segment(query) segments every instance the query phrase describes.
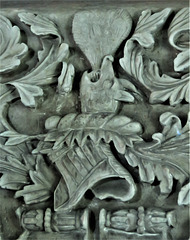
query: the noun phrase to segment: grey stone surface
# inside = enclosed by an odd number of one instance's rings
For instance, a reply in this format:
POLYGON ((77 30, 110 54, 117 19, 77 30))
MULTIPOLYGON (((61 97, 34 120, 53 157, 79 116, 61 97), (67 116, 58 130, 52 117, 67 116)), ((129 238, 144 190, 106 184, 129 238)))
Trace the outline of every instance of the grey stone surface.
POLYGON ((108 3, 104 2, 74 1, 67 2, 43 1, 2 1, 0 33, 0 152, 0 239, 5 240, 63 239, 104 240, 131 239, 188 240, 190 191, 189 180, 189 92, 189 10, 185 2, 171 2, 165 3, 134 1, 134 3, 121 1, 108 3))

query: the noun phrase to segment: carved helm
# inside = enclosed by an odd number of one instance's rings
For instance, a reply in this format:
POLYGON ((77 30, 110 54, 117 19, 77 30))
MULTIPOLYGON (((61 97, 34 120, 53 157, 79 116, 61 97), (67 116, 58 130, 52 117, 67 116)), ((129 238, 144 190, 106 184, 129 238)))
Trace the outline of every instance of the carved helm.
POLYGON ((46 129, 49 130, 44 147, 40 145, 40 149, 43 149, 43 153, 48 153, 49 158, 56 166, 63 178, 60 181, 54 193, 54 206, 55 210, 65 211, 76 206, 82 198, 87 190, 90 189, 95 193, 96 197, 103 199, 110 197, 124 201, 127 201, 133 198, 136 192, 136 186, 131 175, 114 156, 111 150, 109 143, 112 142, 118 153, 123 154, 126 152, 126 146, 130 146, 133 140, 141 139, 137 134, 141 133, 142 129, 140 124, 131 120, 125 116, 116 116, 112 114, 87 113, 83 114, 71 113, 62 118, 57 116, 51 117, 46 120, 46 129), (49 140, 54 142, 49 148, 46 144, 47 144, 49 140), (122 137, 117 136, 120 132, 122 137))
POLYGON ((49 158, 54 159, 56 165, 63 177, 60 181, 55 191, 54 196, 54 210, 68 211, 68 209, 71 209, 77 205, 84 195, 87 190, 90 189, 95 193, 96 197, 103 199, 110 197, 124 201, 131 200, 134 196, 137 190, 133 179, 131 175, 115 158, 108 147, 104 143, 100 144, 95 144, 90 141, 83 147, 74 146, 71 151, 67 151, 67 153, 63 154, 64 150, 60 153, 58 158, 55 153, 49 158), (83 160, 81 163, 81 158, 83 160))

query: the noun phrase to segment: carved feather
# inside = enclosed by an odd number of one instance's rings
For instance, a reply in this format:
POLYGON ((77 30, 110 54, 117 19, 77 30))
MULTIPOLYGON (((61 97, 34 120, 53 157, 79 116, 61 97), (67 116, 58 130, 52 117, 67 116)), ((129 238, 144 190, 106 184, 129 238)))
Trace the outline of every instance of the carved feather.
POLYGON ((104 56, 109 54, 114 55, 117 49, 123 40, 127 38, 130 32, 132 24, 132 20, 127 11, 123 10, 116 10, 102 11, 94 10, 92 11, 83 11, 76 14, 73 21, 73 33, 74 39, 76 43, 80 48, 83 52, 89 61, 93 69, 98 69, 104 56))

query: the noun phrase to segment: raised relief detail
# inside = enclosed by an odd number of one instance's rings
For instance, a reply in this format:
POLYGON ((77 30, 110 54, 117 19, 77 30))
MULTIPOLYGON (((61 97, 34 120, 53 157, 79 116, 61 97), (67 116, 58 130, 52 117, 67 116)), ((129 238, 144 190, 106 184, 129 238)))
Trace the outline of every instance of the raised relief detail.
POLYGON ((20 43, 20 31, 19 27, 15 26, 12 26, 11 22, 6 17, 2 16, 0 16, 1 26, 1 41, 0 60, 1 61, 0 68, 0 73, 6 73, 11 71, 15 69, 21 64, 21 60, 26 54, 28 50, 28 48, 26 44, 22 43, 20 43))
POLYGON ((62 234, 70 232, 74 232, 79 234, 82 238, 90 240, 92 235, 89 226, 90 222, 89 221, 90 212, 88 209, 75 211, 67 213, 60 212, 56 212, 52 213, 51 209, 47 208, 46 210, 38 209, 26 211, 23 209, 19 208, 16 212, 20 220, 20 222, 24 230, 24 233, 20 236, 24 236, 24 234, 29 236, 29 232, 32 231, 44 231, 47 233, 57 232, 62 234))
MULTIPOLYGON (((162 240, 181 239, 177 234, 188 221, 187 216, 180 225, 178 219, 181 209, 187 211, 190 200, 189 173, 189 119, 187 109, 190 97, 189 92, 189 29, 188 22, 189 8, 184 8, 175 13, 169 8, 153 13, 149 10, 138 12, 139 18, 135 24, 127 9, 79 11, 72 16, 72 25, 70 31, 73 43, 69 43, 64 38, 62 29, 57 17, 47 14, 19 11, 15 22, 6 15, 1 17, 1 26, 0 77, 1 99, 0 114, 0 147, 1 151, 0 164, 0 187, 14 192, 20 207, 15 211, 24 233, 13 237, 20 240, 33 239, 41 239, 43 235, 50 239, 58 236, 64 239, 82 239, 86 240, 97 239, 158 239, 162 240), (159 34, 161 34, 167 45, 175 54, 171 69, 162 74, 162 65, 155 60, 155 52, 159 53, 159 34), (84 60, 87 67, 77 65, 77 57, 84 60), (150 120, 149 115, 154 110, 157 117, 150 120), (155 127, 151 129, 153 121, 156 121, 155 127), (147 139, 145 132, 149 132, 149 139, 147 139), (150 203, 144 200, 150 197, 150 203)), ((8 236, 3 231, 2 239, 8 236)), ((183 233, 185 237, 189 233, 183 233)))
POLYGON ((161 235, 162 239, 165 240, 171 239, 170 227, 174 227, 176 222, 175 215, 174 211, 166 212, 162 210, 158 209, 144 209, 142 206, 137 209, 132 209, 120 210, 112 212, 101 209, 99 218, 100 226, 100 239, 110 239, 111 234, 109 233, 113 232, 113 235, 118 236, 122 239, 159 239, 158 235, 161 235))

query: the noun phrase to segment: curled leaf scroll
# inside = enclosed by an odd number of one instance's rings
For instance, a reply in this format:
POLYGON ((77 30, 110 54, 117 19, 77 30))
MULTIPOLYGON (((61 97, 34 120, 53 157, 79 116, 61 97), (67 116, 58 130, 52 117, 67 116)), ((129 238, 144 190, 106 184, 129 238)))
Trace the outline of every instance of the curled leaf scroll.
POLYGON ((47 36, 52 34, 58 37, 60 42, 61 42, 61 37, 58 31, 58 29, 55 23, 46 17, 42 15, 38 14, 35 14, 27 12, 21 12, 23 13, 19 13, 18 15, 21 21, 25 23, 26 24, 31 26, 31 31, 35 34, 41 36, 47 36), (48 28, 47 26, 48 24, 48 28))
POLYGON ((32 69, 29 73, 22 77, 6 83, 15 86, 19 93, 21 98, 22 103, 26 106, 34 107, 35 105, 35 97, 44 95, 43 94, 43 90, 41 86, 50 84, 56 81, 55 77, 57 73, 56 71, 57 67, 58 64, 68 57, 69 52, 67 44, 61 44, 58 48, 57 44, 50 44, 44 43, 44 48, 43 50, 39 52, 38 56, 39 62, 34 69, 32 69))
POLYGON ((0 28, 0 38, 1 42, 0 55, 0 63, 1 61, 0 68, 0 73, 6 73, 11 71, 15 69, 21 64, 21 60, 26 54, 28 50, 28 48, 26 44, 20 42, 21 35, 20 33, 20 29, 16 26, 12 26, 12 25, 8 18, 5 17, 1 15, 0 18, 1 25, 0 28))
POLYGON ((160 75, 160 70, 159 72, 158 64, 154 61, 152 61, 143 56, 142 49, 134 42, 129 39, 125 46, 124 53, 124 58, 120 59, 120 63, 123 68, 128 74, 138 81, 150 91, 149 99, 150 103, 160 103, 164 102, 169 99, 170 105, 174 106, 179 103, 184 99, 189 103, 189 84, 190 78, 188 73, 182 76, 181 79, 171 77, 165 74, 160 75), (130 62, 133 64, 126 64, 130 62))
POLYGON ((171 13, 171 9, 169 8, 164 9, 164 10, 157 13, 151 14, 151 10, 146 10, 142 12, 141 16, 140 16, 136 26, 135 31, 131 39, 131 40, 135 40, 142 46, 146 48, 149 48, 154 46, 155 42, 155 40, 153 36, 162 26, 163 25, 170 14, 171 13))
MULTIPOLYGON (((38 51, 38 62, 35 67, 28 72, 22 77, 14 79, 8 80, 8 81, 2 77, 1 81, 5 84, 14 86, 17 90, 20 96, 22 103, 26 106, 34 107, 36 104, 35 98, 43 95, 43 90, 41 86, 50 84, 56 81, 55 76, 58 74, 57 71, 58 64, 62 62, 68 58, 69 52, 68 45, 61 42, 61 37, 58 33, 55 24, 49 20, 49 27, 45 27, 48 21, 45 17, 41 16, 35 16, 34 14, 26 13, 20 13, 19 16, 22 21, 32 26, 31 28, 34 34, 41 35, 42 31, 47 38, 45 39, 41 39, 43 49, 38 51), (54 34, 58 36, 58 40, 49 41, 51 40, 49 34, 54 34)), ((8 69, 9 64, 13 64, 14 64, 13 68, 20 64, 20 58, 28 49, 27 45, 23 43, 21 44, 18 43, 20 35, 19 28, 16 26, 12 27, 10 21, 6 18, 2 16, 2 32, 4 33, 2 36, 2 42, 3 46, 1 49, 2 52, 1 57, 1 66, 2 68, 4 63, 8 69), (12 35, 16 38, 10 38, 11 32, 8 33, 8 30, 13 31, 12 35), (10 41, 9 45, 10 47, 6 49, 6 44, 10 41), (9 63, 5 63, 10 57, 9 63), (21 52, 14 53, 15 50, 21 52), (7 55, 11 52, 10 56, 7 55), (16 63, 12 63, 13 60, 16 63), (11 56, 14 55, 14 57, 11 56), (2 59, 5 58, 5 60, 2 59)), ((6 73, 6 69, 1 71, 6 73)))
POLYGON ((190 45, 189 38, 190 37, 189 30, 189 8, 183 8, 176 14, 169 27, 168 32, 169 41, 172 46, 178 50, 181 51, 174 60, 174 70, 179 72, 188 71, 190 65, 190 61, 189 56, 190 56, 189 45, 190 45))
MULTIPOLYGON (((179 78, 171 77, 165 74, 160 75, 160 70, 157 63, 147 58, 143 52, 143 48, 148 47, 154 46, 154 42, 152 36, 150 32, 155 34, 161 27, 165 22, 171 11, 170 9, 166 9, 161 12, 150 15, 150 11, 143 12, 137 24, 135 32, 131 38, 126 42, 124 50, 124 57, 120 59, 120 63, 122 67, 130 76, 134 78, 134 81, 140 82, 143 86, 149 90, 149 94, 148 95, 150 103, 160 103, 164 102, 169 99, 170 106, 174 106, 180 103, 184 98, 186 102, 190 102, 189 93, 189 83, 190 79, 188 73, 186 73, 179 78), (144 34, 137 34, 142 25, 144 30, 144 34), (157 22, 152 29, 150 26, 153 20, 157 22), (144 36, 149 36, 149 39, 146 39, 147 46, 145 43, 144 36), (135 40, 139 42, 137 44, 135 40)), ((181 17, 185 21, 183 25, 185 31, 190 31, 188 30, 187 21, 188 9, 182 9, 175 17, 172 22, 169 31, 169 39, 172 45, 175 45, 172 40, 174 34, 178 34, 181 30, 176 21, 180 21, 181 17)), ((182 71, 188 68, 189 62, 189 51, 184 44, 185 49, 181 54, 180 52, 175 60, 174 58, 174 69, 177 71, 182 71)))
POLYGON ((182 128, 181 122, 179 118, 171 113, 167 112, 160 116, 160 122, 163 127, 162 133, 156 133, 152 135, 154 141, 150 143, 140 143, 135 145, 134 149, 127 149, 125 156, 129 164, 134 167, 138 166, 139 170, 139 175, 142 181, 151 183, 155 180, 155 176, 160 182, 160 189, 163 194, 168 194, 171 192, 173 185, 173 178, 177 179, 183 184, 188 179, 189 175, 189 167, 188 169, 189 159, 189 119, 186 125, 182 128), (179 163, 179 157, 182 160, 179 163))

